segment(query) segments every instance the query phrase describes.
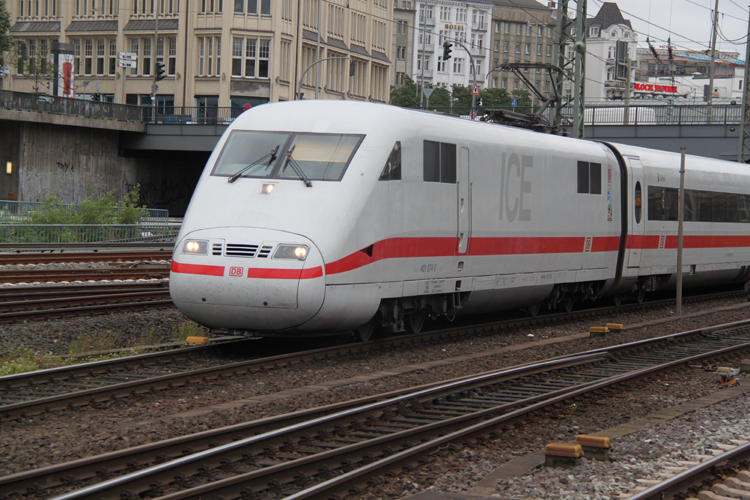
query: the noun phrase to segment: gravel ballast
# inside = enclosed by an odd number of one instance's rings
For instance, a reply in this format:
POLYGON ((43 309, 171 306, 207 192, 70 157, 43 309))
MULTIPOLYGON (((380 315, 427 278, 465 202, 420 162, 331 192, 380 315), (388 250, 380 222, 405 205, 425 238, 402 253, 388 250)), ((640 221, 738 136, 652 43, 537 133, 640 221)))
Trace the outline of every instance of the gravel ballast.
MULTIPOLYGON (((489 334, 478 334, 436 345, 417 345, 323 362, 314 362, 277 371, 108 403, 98 408, 85 407, 4 423, 0 431, 0 444, 6 452, 0 457, 1 475, 273 415, 284 413, 565 354, 748 318, 747 308, 712 313, 631 330, 604 338, 588 338, 541 346, 539 340, 587 332, 590 326, 600 326, 607 322, 633 324, 670 316, 674 311, 663 307, 654 310, 629 313, 617 312, 608 317, 589 318, 562 325, 520 328, 489 334), (526 343, 528 348, 429 369, 414 369, 401 376, 384 376, 368 382, 348 383, 332 388, 299 394, 268 403, 252 402, 253 397, 334 380, 344 380, 365 373, 372 373, 511 346, 526 343), (217 404, 248 399, 246 404, 223 410, 212 410, 217 404), (199 416, 186 416, 187 411, 202 410, 199 416)), ((636 390, 603 400, 589 416, 587 412, 560 413, 559 425, 511 430, 490 448, 456 446, 455 455, 442 460, 437 456, 425 466, 429 472, 417 477, 400 477, 371 489, 372 498, 393 498, 431 487, 444 491, 467 491, 495 467, 518 455, 541 450, 545 442, 577 433, 591 433, 716 390, 716 374, 697 370, 660 384, 658 397, 636 390)), ((121 313, 91 318, 78 318, 0 327, 4 339, 12 339, 13 344, 45 352, 49 349, 64 349, 66 339, 89 332, 105 329, 132 339, 139 338, 143 330, 156 328, 164 341, 187 319, 174 309, 137 313, 121 313)), ((685 314, 711 308, 741 304, 742 298, 685 305, 685 314)))

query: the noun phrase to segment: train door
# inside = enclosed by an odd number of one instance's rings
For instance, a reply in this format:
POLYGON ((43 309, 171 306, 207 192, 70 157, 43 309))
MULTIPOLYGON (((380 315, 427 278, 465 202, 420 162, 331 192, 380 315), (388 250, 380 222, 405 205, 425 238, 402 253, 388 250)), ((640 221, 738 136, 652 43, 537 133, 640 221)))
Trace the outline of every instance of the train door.
POLYGON ((645 205, 643 201, 645 194, 645 183, 643 166, 638 158, 628 158, 631 173, 630 180, 630 196, 631 216, 630 227, 632 228, 628 237, 628 268, 635 268, 639 267, 643 250, 644 237, 645 233, 645 205))
POLYGON ((471 228, 470 187, 469 148, 461 148, 460 161, 459 163, 457 185, 458 194, 457 198, 458 202, 457 211, 458 209, 457 254, 466 254, 468 250, 471 228))

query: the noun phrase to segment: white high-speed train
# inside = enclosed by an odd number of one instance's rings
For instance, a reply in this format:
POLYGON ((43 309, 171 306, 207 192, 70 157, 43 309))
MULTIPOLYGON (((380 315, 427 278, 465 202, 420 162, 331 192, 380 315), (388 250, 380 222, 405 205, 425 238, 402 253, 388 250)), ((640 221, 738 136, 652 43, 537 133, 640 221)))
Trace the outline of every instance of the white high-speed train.
MULTIPOLYGON (((174 252, 169 287, 173 301, 187 316, 209 327, 275 335, 302 335, 351 330, 368 339, 374 329, 420 331, 425 319, 524 307, 533 315, 541 308, 572 308, 576 302, 610 295, 617 304, 625 294, 642 301, 644 293, 676 286, 677 211, 680 155, 635 147, 574 139, 378 104, 316 100, 261 105, 242 114, 225 132, 207 163, 188 208, 174 252)), ((750 170, 744 164, 687 156, 683 273, 685 287, 748 281, 750 274, 750 170)))

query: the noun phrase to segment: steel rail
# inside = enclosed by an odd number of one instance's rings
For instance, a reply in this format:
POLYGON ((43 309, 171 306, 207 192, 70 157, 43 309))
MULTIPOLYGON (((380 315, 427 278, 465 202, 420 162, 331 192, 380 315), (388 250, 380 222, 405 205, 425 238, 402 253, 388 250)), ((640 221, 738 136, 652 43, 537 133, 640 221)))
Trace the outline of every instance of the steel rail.
MULTIPOLYGON (((331 481, 297 494, 301 498, 313 498, 331 494, 331 488, 348 489, 351 481, 357 481, 361 476, 393 465, 394 461, 410 459, 417 454, 524 414, 606 386, 645 376, 691 362, 750 348, 750 341, 745 343, 691 356, 613 376, 596 382, 588 382, 567 388, 455 417, 353 444, 257 470, 164 496, 163 499, 205 498, 209 492, 212 497, 227 497, 249 494, 253 488, 266 489, 270 480, 275 480, 277 484, 297 478, 313 478, 328 467, 345 462, 360 462, 362 455, 379 456, 385 446, 411 441, 426 440, 428 435, 444 433, 457 426, 460 430, 376 462, 331 481), (532 405, 511 413, 497 416, 498 412, 528 404, 532 405)), ((409 394, 279 429, 200 452, 60 496, 57 500, 65 500, 113 497, 125 489, 137 493, 151 490, 155 485, 162 484, 165 488, 177 478, 184 478, 181 482, 191 482, 190 477, 209 468, 239 460, 246 454, 248 446, 274 449, 302 436, 304 431, 317 427, 332 427, 336 421, 345 421, 376 410, 426 398, 435 398, 438 391, 464 391, 488 385, 488 380, 469 379, 455 384, 409 394)), ((566 362, 589 363, 600 362, 608 357, 602 353, 600 358, 574 357, 558 360, 566 362)), ((535 365, 545 371, 554 369, 551 362, 535 365)))
POLYGON ((172 256, 172 251, 157 250, 159 251, 125 251, 103 252, 63 253, 0 253, 0 265, 40 264, 51 263, 108 262, 150 260, 170 260, 172 256))
POLYGON ((163 279, 169 276, 169 267, 157 265, 149 268, 112 268, 90 269, 50 269, 42 270, 38 269, 28 270, 0 271, 0 282, 5 283, 38 282, 78 281, 95 280, 130 279, 163 279))
POLYGON ((36 386, 46 383, 56 383, 76 377, 110 373, 132 366, 142 368, 152 365, 160 365, 186 358, 224 347, 228 344, 245 342, 245 340, 234 341, 193 346, 187 346, 176 349, 154 352, 132 356, 78 364, 10 375, 0 377, 0 390, 5 390, 13 387, 36 386))
MULTIPOLYGON (((0 478, 0 489, 11 491, 21 491, 31 487, 52 487, 61 484, 63 477, 84 480, 93 476, 92 465, 99 471, 105 470, 110 473, 128 469, 132 463, 153 463, 157 458, 183 456, 186 449, 196 450, 212 448, 218 442, 232 442, 237 435, 256 435, 346 410, 409 394, 417 390, 427 390, 463 381, 470 378, 505 372, 511 369, 505 368, 471 376, 458 377, 452 380, 437 382, 357 399, 270 417, 152 443, 95 456, 18 473, 0 478)), ((513 368, 520 369, 537 364, 531 363, 513 368)))
MULTIPOLYGON (((83 305, 42 309, 16 311, 0 313, 0 323, 6 324, 32 320, 55 319, 85 315, 89 315, 125 309, 132 311, 155 308, 175 306, 170 298, 158 298, 162 297, 169 297, 169 290, 162 291, 150 291, 103 295, 97 296, 72 299, 59 299, 54 302, 58 304, 88 302, 89 304, 83 305), (98 302, 91 305, 90 302, 98 302)), ((37 301, 43 304, 48 301, 37 301)))
POLYGON ((41 312, 38 310, 31 310, 33 308, 63 306, 77 304, 99 303, 114 300, 112 299, 159 297, 169 296, 169 290, 165 288, 158 290, 143 290, 137 291, 100 293, 95 295, 69 296, 0 302, 0 318, 6 317, 10 317, 14 314, 21 314, 27 312, 41 312))
POLYGON ((750 460, 750 443, 737 447, 691 468, 647 489, 629 497, 629 500, 661 500, 667 498, 675 498, 678 494, 686 492, 690 488, 702 485, 705 481, 715 477, 717 468, 738 464, 750 460))
MULTIPOLYGON (((189 372, 172 374, 174 384, 182 385, 193 375, 212 379, 220 377, 222 373, 248 373, 272 367, 279 368, 302 362, 326 359, 332 356, 346 356, 375 349, 406 345, 438 339, 458 337, 469 332, 486 331, 510 326, 525 325, 538 321, 525 318, 520 320, 503 321, 417 334, 413 335, 311 350, 262 358, 211 368, 205 368, 199 373, 189 372)), ((22 417, 65 408, 72 404, 63 394, 48 398, 18 403, 11 405, 0 406, 0 421, 22 417)), ((68 397, 73 399, 78 406, 109 399, 113 394, 117 397, 148 392, 151 390, 164 389, 171 387, 164 378, 157 385, 145 391, 137 385, 151 386, 151 378, 139 381, 128 382, 128 387, 124 388, 114 385, 99 388, 95 394, 82 395, 77 392, 69 393, 68 397)), ((41 371, 2 377, 0 377, 0 390, 9 380, 17 386, 20 380, 35 380, 34 384, 54 382, 55 378, 48 378, 47 371, 41 371)), ((85 373, 85 365, 81 369, 74 367, 62 367, 54 369, 58 379, 74 377, 73 373, 85 373)), ((131 363, 140 363, 140 357, 127 357, 117 361, 121 366, 131 363)), ((677 335, 685 336, 713 330, 719 327, 711 327, 682 333, 677 335)), ((558 320, 571 315, 559 314, 537 320, 546 323, 553 316, 559 316, 558 320)), ((575 317, 592 314, 586 311, 573 313, 575 317)), ((749 322, 739 322, 728 325, 738 327, 749 322)), ((120 307, 130 307, 126 304, 120 307)), ((664 338, 678 338, 668 336, 664 338)))
POLYGON ((102 495, 119 491, 124 487, 130 489, 147 486, 155 481, 170 480, 174 477, 176 469, 181 468, 180 473, 185 474, 186 466, 196 471, 205 464, 207 459, 216 457, 231 451, 238 453, 250 444, 256 444, 303 431, 317 425, 325 424, 421 397, 435 397, 447 391, 466 390, 470 387, 490 384, 493 380, 500 381, 509 378, 517 378, 555 369, 561 369, 586 363, 600 362, 605 359, 605 355, 599 354, 579 357, 574 357, 517 368, 504 369, 477 377, 458 381, 419 391, 345 410, 292 425, 212 448, 124 476, 110 480, 58 497, 57 500, 68 500, 88 498, 98 498, 102 495))
MULTIPOLYGON (((736 351, 750 348, 750 342, 716 351, 690 357, 616 376, 589 385, 515 411, 511 413, 492 418, 418 445, 322 483, 285 497, 284 500, 307 500, 314 499, 327 500, 336 492, 349 491, 361 483, 363 478, 382 474, 384 469, 391 469, 414 461, 415 457, 457 440, 482 432, 503 422, 516 419, 534 411, 616 384, 670 369, 676 366, 736 351)), ((195 498, 209 491, 217 495, 227 494, 235 489, 222 489, 217 486, 220 481, 196 489, 165 496, 160 500, 173 500, 195 498)), ((668 498, 660 492, 648 498, 654 500, 668 498)), ((629 500, 644 500, 635 495, 629 500)), ((238 478, 230 478, 227 482, 238 478)))
POLYGON ((140 249, 163 250, 172 251, 174 247, 174 242, 155 242, 102 242, 80 243, 62 243, 58 244, 46 243, 0 243, 0 251, 19 253, 22 251, 40 251, 57 252, 71 250, 110 250, 133 249, 140 249))
POLYGON ((10 301, 29 300, 41 298, 73 297, 98 293, 104 294, 113 293, 120 293, 145 290, 166 289, 168 284, 161 282, 119 282, 117 283, 94 283, 71 285, 34 285, 19 287, 0 287, 0 306, 10 301))
MULTIPOLYGON (((0 487, 13 491, 19 491, 34 485, 47 488, 58 485, 63 477, 85 480, 93 475, 91 469, 95 464, 98 471, 104 471, 108 474, 127 469, 131 463, 149 464, 158 456, 160 461, 167 457, 181 456, 185 449, 196 450, 204 449, 219 443, 231 441, 237 436, 258 434, 309 419, 346 409, 405 394, 414 390, 410 388, 319 408, 316 408, 241 424, 136 447, 128 450, 121 450, 94 457, 90 457, 63 464, 59 464, 0 478, 0 487)), ((611 347, 582 353, 607 356, 618 351, 643 348, 649 343, 655 344, 666 340, 684 338, 701 333, 725 330, 734 327, 741 328, 748 325, 749 321, 734 323, 684 332, 668 336, 611 347)), ((426 389, 445 384, 441 382, 423 386, 418 389, 426 389)), ((472 377, 460 377, 449 382, 458 382, 472 377)))

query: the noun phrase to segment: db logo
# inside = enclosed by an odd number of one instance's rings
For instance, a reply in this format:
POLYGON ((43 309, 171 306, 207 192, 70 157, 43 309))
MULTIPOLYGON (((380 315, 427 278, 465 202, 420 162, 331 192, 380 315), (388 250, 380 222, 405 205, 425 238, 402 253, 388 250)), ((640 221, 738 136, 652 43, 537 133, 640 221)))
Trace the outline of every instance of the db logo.
POLYGON ((230 277, 242 277, 243 275, 244 269, 241 267, 230 267, 229 274, 230 277))

